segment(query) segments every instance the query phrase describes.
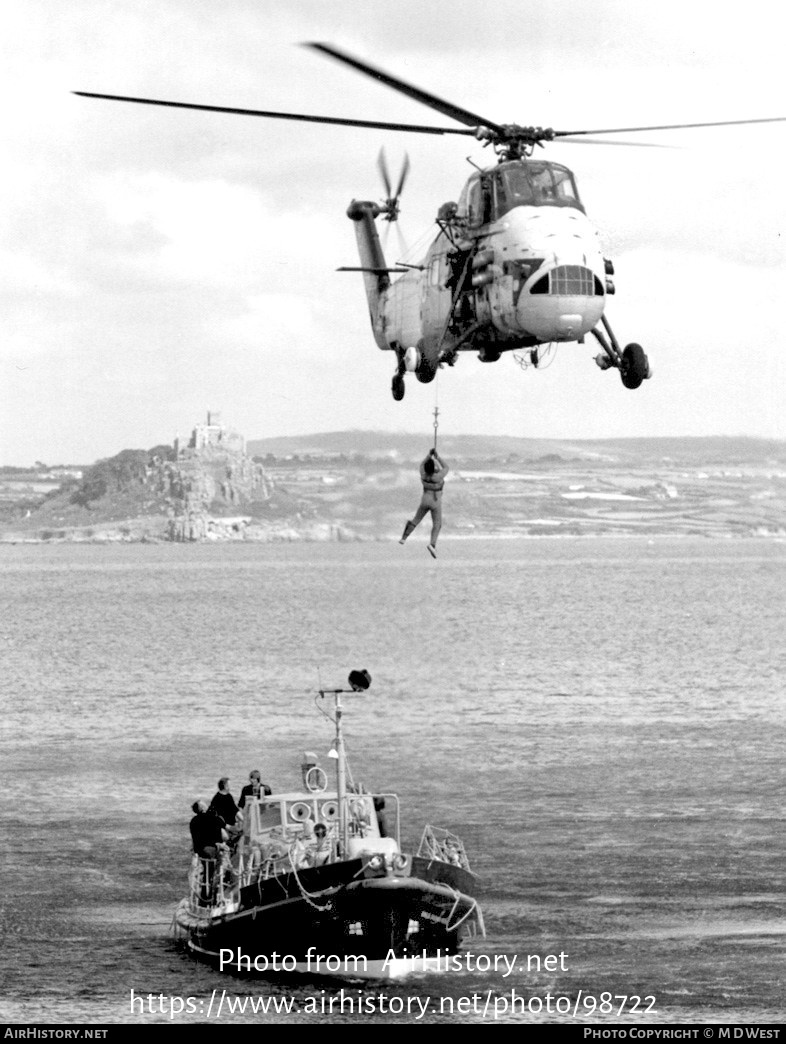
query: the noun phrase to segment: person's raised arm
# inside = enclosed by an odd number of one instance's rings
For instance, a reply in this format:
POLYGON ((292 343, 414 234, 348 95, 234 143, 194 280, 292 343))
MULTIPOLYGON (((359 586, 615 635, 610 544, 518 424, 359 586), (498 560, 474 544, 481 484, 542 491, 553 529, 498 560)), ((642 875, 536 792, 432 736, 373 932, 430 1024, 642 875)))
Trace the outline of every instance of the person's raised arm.
POLYGON ((448 473, 449 469, 449 465, 444 462, 435 449, 433 452, 433 457, 439 465, 443 475, 448 473))

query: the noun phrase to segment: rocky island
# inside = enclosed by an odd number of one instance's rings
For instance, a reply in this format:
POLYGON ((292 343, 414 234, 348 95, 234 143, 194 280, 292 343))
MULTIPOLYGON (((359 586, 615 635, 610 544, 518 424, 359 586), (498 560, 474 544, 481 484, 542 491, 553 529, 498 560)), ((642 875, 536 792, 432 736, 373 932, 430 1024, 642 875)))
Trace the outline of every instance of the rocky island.
MULTIPOLYGON (((63 540, 88 542, 125 541, 163 541, 341 539, 341 527, 318 521, 309 502, 280 488, 268 476, 264 466, 247 455, 244 437, 222 423, 219 413, 209 412, 205 423, 197 423, 186 443, 176 438, 172 445, 158 445, 149 450, 127 450, 84 469, 54 469, 65 472, 65 479, 40 497, 13 498, 7 494, 1 498, 0 539, 6 542, 63 540)), ((13 484, 20 491, 19 469, 14 469, 13 484)))

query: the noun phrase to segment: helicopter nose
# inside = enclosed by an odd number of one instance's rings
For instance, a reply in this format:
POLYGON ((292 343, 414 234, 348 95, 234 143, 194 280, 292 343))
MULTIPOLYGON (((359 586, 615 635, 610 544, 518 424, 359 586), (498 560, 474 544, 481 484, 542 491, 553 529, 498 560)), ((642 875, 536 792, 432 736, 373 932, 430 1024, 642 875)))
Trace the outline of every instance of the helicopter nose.
POLYGON ((543 341, 575 341, 580 339, 595 326, 603 312, 604 300, 602 285, 592 270, 583 264, 563 262, 545 270, 539 268, 519 296, 517 304, 517 319, 523 331, 543 341))
POLYGON ((579 339, 590 331, 598 322, 603 311, 603 297, 567 297, 540 295, 521 295, 519 300, 517 317, 521 329, 545 342, 550 341, 574 341, 579 339))
POLYGON ((556 327, 568 340, 579 334, 582 324, 583 316, 577 313, 575 314, 561 314, 556 319, 556 327))

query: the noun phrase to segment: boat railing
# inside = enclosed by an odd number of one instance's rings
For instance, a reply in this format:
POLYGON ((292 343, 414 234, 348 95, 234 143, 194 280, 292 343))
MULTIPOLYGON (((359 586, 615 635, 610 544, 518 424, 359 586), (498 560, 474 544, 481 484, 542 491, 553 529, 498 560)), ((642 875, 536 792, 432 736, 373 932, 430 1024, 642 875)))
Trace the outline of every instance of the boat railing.
POLYGON ((227 904, 237 898, 238 874, 232 865, 229 849, 225 847, 219 851, 217 858, 207 858, 194 854, 189 878, 189 900, 192 911, 197 914, 210 908, 227 904))
POLYGON ((274 829, 268 837, 261 837, 245 850, 240 852, 237 863, 236 877, 241 887, 280 875, 294 869, 301 870, 334 862, 337 858, 337 835, 333 832, 327 836, 325 844, 321 845, 313 835, 305 835, 302 831, 274 829))
POLYGON ((426 825, 416 855, 434 861, 439 861, 462 867, 463 869, 470 870, 469 862, 463 842, 458 836, 445 829, 426 825))

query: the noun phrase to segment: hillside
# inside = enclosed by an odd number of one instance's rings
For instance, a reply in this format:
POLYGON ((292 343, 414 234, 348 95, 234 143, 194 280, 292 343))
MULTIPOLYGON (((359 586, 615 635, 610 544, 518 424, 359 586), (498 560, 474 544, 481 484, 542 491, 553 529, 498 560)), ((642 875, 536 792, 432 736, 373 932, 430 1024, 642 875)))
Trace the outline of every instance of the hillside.
MULTIPOLYGON (((587 442, 449 435, 439 441, 440 452, 452 467, 445 491, 445 536, 632 535, 682 535, 737 536, 786 534, 786 443, 740 438, 604 440, 587 442)), ((320 518, 345 525, 367 540, 398 537, 404 522, 414 511, 420 497, 417 466, 429 443, 410 435, 381 435, 363 431, 250 442, 274 484, 310 502, 320 518)))
MULTIPOLYGON (((430 440, 408 434, 337 432, 248 442, 209 418, 208 425, 197 426, 188 446, 158 446, 149 451, 127 450, 85 469, 65 471, 61 485, 35 481, 35 473, 21 482, 18 469, 10 469, 6 484, 0 474, 0 535, 1 539, 162 540, 242 539, 253 540, 397 539, 419 500, 418 464, 430 440)), ((453 435, 440 438, 440 451, 452 467, 445 493, 445 537, 573 535, 701 535, 718 537, 786 535, 786 442, 740 438, 651 439, 568 441, 453 435)))
MULTIPOLYGON (((641 465, 667 462, 687 464, 729 466, 742 463, 786 466, 786 442, 745 437, 641 438, 597 440, 561 440, 463 434, 439 434, 439 449, 444 456, 461 462, 498 460, 518 457, 525 461, 557 457, 564 460, 605 460, 611 463, 641 465)), ((254 458, 305 456, 320 458, 337 456, 420 461, 431 444, 431 432, 420 435, 366 431, 341 431, 247 441, 247 452, 254 458)))

